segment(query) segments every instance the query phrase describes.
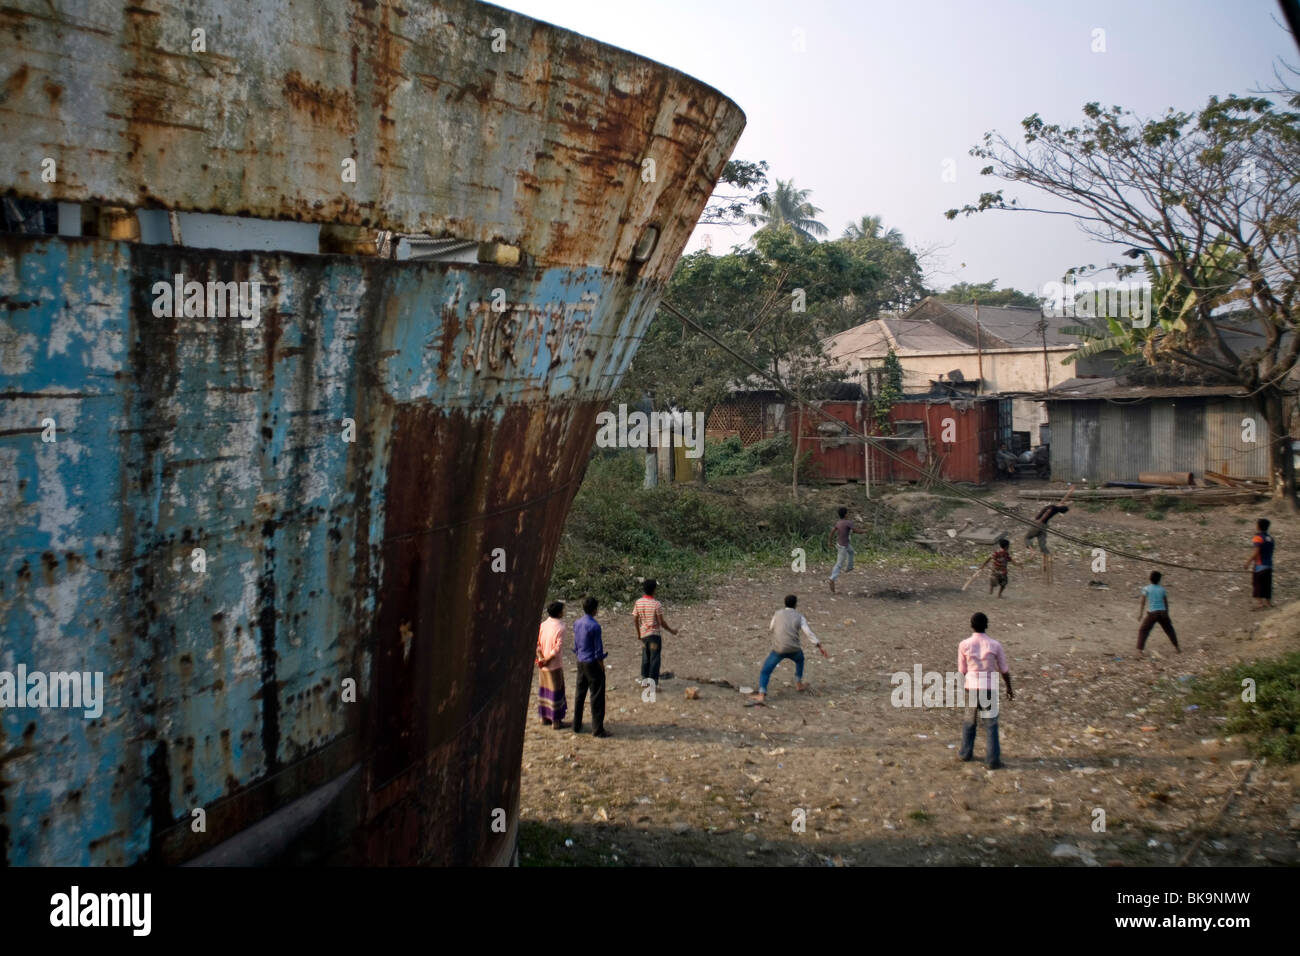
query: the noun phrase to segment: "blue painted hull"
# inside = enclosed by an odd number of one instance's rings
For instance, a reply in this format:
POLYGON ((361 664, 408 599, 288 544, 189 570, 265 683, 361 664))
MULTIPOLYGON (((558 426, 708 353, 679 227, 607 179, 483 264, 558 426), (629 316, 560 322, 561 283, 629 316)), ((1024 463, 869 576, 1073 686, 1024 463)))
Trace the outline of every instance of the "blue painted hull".
POLYGON ((7 755, 4 818, 12 864, 119 864, 187 859, 235 834, 280 804, 359 765, 364 770, 338 810, 350 825, 313 842, 312 855, 383 862, 471 862, 501 856, 509 835, 492 829, 491 810, 514 814, 525 702, 537 616, 564 512, 582 472, 601 402, 625 369, 656 290, 589 270, 512 270, 313 256, 224 254, 86 240, 8 240, 0 286, 0 332, 14 349, 3 380, 6 513, 0 669, 102 671, 107 689, 101 719, 66 709, 8 708, 0 712, 7 755), (188 281, 259 279, 263 301, 258 328, 243 328, 238 318, 156 317, 150 288, 180 272, 188 281), (475 807, 482 820, 459 814, 445 829, 425 816, 444 803, 475 807), (355 703, 342 701, 342 681, 356 681, 355 703), (194 810, 204 810, 206 832, 193 832, 194 810), (504 311, 491 308, 495 289, 506 290, 504 311), (55 422, 54 442, 41 440, 45 419, 55 422), (491 570, 497 547, 504 549, 504 570, 491 570))

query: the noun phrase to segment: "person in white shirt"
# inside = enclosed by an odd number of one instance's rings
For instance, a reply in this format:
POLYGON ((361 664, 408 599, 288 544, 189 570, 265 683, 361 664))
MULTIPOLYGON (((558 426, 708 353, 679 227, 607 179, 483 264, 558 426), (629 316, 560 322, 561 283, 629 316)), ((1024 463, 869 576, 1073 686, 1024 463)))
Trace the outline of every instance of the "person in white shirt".
POLYGON ((802 680, 805 660, 800 639, 800 633, 806 634, 812 643, 825 658, 829 656, 817 637, 812 631, 805 617, 796 610, 797 596, 789 594, 785 599, 785 607, 775 613, 769 625, 769 630, 773 636, 773 648, 765 661, 760 674, 759 691, 753 697, 753 701, 764 703, 771 674, 782 659, 792 659, 796 668, 796 690, 805 691, 809 688, 802 680))

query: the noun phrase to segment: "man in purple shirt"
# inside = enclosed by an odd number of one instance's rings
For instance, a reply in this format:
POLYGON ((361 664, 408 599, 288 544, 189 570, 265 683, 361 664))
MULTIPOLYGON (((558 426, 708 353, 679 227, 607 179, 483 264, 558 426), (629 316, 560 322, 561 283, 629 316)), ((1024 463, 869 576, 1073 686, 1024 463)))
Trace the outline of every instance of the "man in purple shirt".
POLYGON ((829 578, 830 592, 835 593, 835 581, 843 571, 852 571, 854 564, 854 552, 851 541, 851 534, 861 534, 865 532, 854 527, 854 523, 847 519, 848 508, 840 507, 837 512, 839 520, 831 527, 831 544, 836 547, 837 559, 829 578))
POLYGON ((599 602, 593 597, 588 597, 583 603, 584 615, 573 624, 574 649, 577 662, 578 676, 573 729, 575 733, 580 733, 585 700, 589 691, 593 726, 593 736, 602 738, 612 736, 604 728, 606 678, 604 660, 607 654, 603 646, 601 625, 594 619, 599 602))

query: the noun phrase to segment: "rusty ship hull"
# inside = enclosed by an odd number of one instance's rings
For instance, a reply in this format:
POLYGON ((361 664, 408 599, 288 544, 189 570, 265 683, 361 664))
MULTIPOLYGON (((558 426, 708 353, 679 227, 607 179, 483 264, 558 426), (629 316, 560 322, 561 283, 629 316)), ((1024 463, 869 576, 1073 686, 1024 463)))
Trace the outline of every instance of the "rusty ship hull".
POLYGON ((50 4, 23 0, 0 11, 0 130, 12 153, 0 184, 11 199, 59 205, 59 230, 0 237, 0 672, 102 673, 102 715, 51 706, 0 706, 0 862, 16 865, 235 863, 491 864, 511 861, 517 834, 521 757, 536 630, 562 525, 585 468, 599 412, 619 380, 744 123, 739 108, 713 89, 659 64, 489 5, 467 2, 219 2, 50 4), (219 250, 141 237, 146 213, 317 225, 319 250, 219 250), (474 262, 402 261, 372 253, 384 233, 454 237, 478 245, 474 262), (189 296, 190 283, 203 290, 257 287, 258 309, 242 319, 189 296), (191 310, 161 294, 173 282, 191 310))

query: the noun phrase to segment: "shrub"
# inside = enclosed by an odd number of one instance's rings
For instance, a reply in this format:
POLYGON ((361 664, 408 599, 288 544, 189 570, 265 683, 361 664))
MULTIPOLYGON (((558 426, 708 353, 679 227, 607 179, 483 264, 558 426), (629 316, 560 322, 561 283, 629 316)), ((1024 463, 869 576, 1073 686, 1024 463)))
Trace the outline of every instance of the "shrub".
POLYGON ((1290 763, 1300 762, 1300 652, 1293 652, 1277 659, 1239 664, 1215 676, 1200 679, 1194 684, 1192 698, 1204 706, 1218 706, 1226 712, 1228 720, 1224 728, 1226 733, 1248 735, 1253 755, 1290 763), (1243 680, 1254 680, 1255 700, 1249 703, 1242 700, 1243 680))
POLYGON ((729 514, 722 506, 708 501, 696 490, 689 488, 663 490, 670 492, 671 500, 664 502, 660 512, 660 525, 664 537, 673 544, 703 550, 720 545, 734 543, 741 539, 743 527, 735 514, 729 514))
POLYGON ((830 521, 822 508, 807 502, 780 501, 763 508, 762 517, 768 523, 771 533, 783 543, 790 540, 803 541, 816 536, 829 534, 830 521))
MULTIPOLYGON (((799 484, 813 485, 820 481, 822 474, 820 465, 811 461, 812 451, 806 451, 801 454, 799 460, 799 484)), ((790 485, 793 479, 792 460, 793 456, 791 448, 785 458, 778 461, 770 470, 773 480, 782 485, 790 485)))
POLYGON ((722 477, 752 474, 759 469, 790 458, 792 454, 792 443, 790 434, 783 432, 755 443, 746 449, 738 436, 731 436, 719 442, 706 443, 704 460, 706 474, 711 477, 722 477))

